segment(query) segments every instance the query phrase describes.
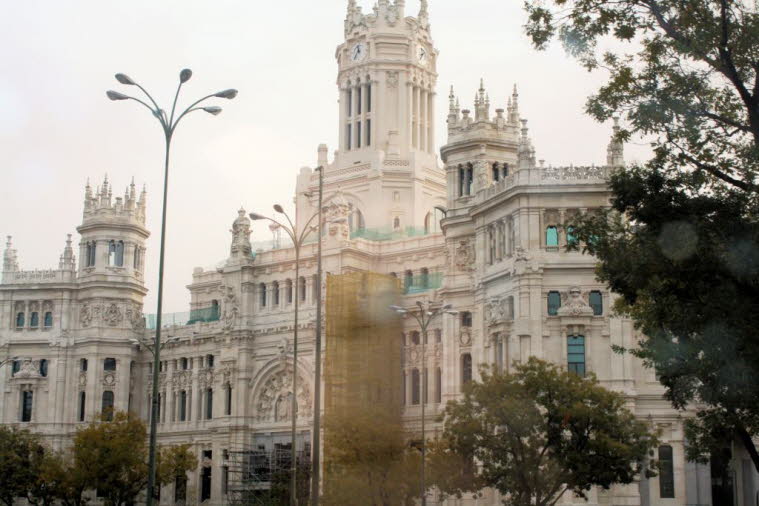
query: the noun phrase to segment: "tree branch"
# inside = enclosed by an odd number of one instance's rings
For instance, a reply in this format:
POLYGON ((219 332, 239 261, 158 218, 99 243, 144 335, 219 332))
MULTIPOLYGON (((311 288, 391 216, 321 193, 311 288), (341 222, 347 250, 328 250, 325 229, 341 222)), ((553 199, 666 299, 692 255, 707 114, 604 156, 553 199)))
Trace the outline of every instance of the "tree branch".
POLYGON ((755 467, 759 473, 759 454, 751 436, 741 424, 736 429, 737 434, 750 456, 755 467))

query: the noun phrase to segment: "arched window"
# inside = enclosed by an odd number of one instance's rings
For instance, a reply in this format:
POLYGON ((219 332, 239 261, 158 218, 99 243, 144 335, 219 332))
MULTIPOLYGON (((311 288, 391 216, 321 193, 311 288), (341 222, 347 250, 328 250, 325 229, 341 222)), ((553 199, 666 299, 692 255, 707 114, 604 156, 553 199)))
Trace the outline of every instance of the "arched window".
POLYGON ((105 359, 104 360, 104 366, 103 370, 106 371, 115 371, 116 369, 116 359, 114 358, 107 358, 105 359))
POLYGON ((458 165, 458 183, 459 181, 458 196, 460 197, 464 196, 464 194, 466 175, 465 170, 462 165, 458 165))
POLYGON ((489 226, 487 234, 488 246, 488 262, 491 266, 495 262, 496 258, 496 240, 494 228, 493 226, 489 226))
POLYGON ((550 291, 548 294, 547 312, 549 316, 556 316, 561 305, 561 294, 557 291, 550 291))
POLYGON ((209 368, 213 368, 214 366, 214 355, 210 354, 208 355, 206 355, 206 367, 209 368))
POLYGON ((213 321, 217 320, 220 316, 220 310, 219 301, 215 299, 214 299, 211 306, 212 312, 210 316, 210 320, 213 321))
POLYGON ((363 215, 359 209, 355 209, 354 211, 349 214, 349 229, 351 233, 356 233, 365 230, 365 223, 363 215))
POLYGON ((318 279, 318 275, 314 274, 312 277, 313 302, 315 303, 320 296, 321 298, 321 287, 318 279))
POLYGON ((397 273, 393 272, 392 271, 389 275, 392 277, 397 279, 397 273))
POLYGON ((48 373, 48 361, 45 359, 41 359, 39 363, 39 373, 41 377, 47 377, 48 373))
POLYGON ((139 270, 141 265, 142 259, 142 249, 136 246, 134 250, 133 268, 136 270, 139 270))
POLYGON ((44 317, 44 327, 47 328, 51 328, 53 325, 53 316, 52 312, 45 312, 44 317))
POLYGON ((558 247, 559 243, 558 230, 556 226, 549 226, 546 230, 546 247, 558 247))
POLYGON ((231 384, 227 383, 226 385, 225 392, 225 415, 231 415, 232 399, 232 389, 231 384))
POLYGON ((408 291, 412 288, 413 284, 413 273, 410 269, 405 272, 404 279, 404 292, 408 293, 408 291))
POLYGON ((23 328, 25 324, 25 316, 24 312, 18 312, 16 316, 16 328, 23 328))
POLYGON ((502 178, 505 179, 506 179, 509 174, 509 167, 508 163, 503 163, 502 166, 502 178))
POLYGON ((462 387, 468 384, 472 381, 472 358, 470 353, 464 353, 461 358, 461 381, 462 387))
POLYGON ((412 369, 411 374, 412 381, 412 386, 411 405, 420 405, 420 371, 417 369, 412 369))
POLYGON ((493 181, 497 183, 500 179, 500 175, 499 164, 497 163, 493 163, 492 168, 492 173, 493 181))
POLYGON ((21 422, 31 422, 32 417, 33 399, 33 391, 23 391, 21 394, 21 422))
POLYGON ((81 360, 80 358, 80 371, 85 372, 88 370, 88 362, 86 358, 82 358, 81 360))
POLYGON ((429 270, 427 268, 423 268, 421 271, 421 278, 420 283, 422 288, 429 288, 430 286, 429 270))
POLYGON ((425 234, 430 234, 432 229, 432 226, 433 216, 431 212, 425 216, 424 226, 425 234))
POLYGON ((102 395, 102 401, 101 408, 102 416, 104 421, 112 421, 113 417, 114 399, 114 392, 109 390, 105 390, 102 395))
POLYGON ((577 245, 579 241, 577 237, 575 236, 574 231, 574 226, 570 225, 566 227, 566 234, 567 244, 570 245, 577 245))
POLYGON ((603 297, 601 291, 591 291, 589 295, 589 301, 590 305, 593 309, 594 315, 599 316, 603 315, 603 297))
POLYGON ((289 278, 286 282, 286 300, 287 304, 292 304, 293 302, 293 281, 289 278))
POLYGON ((300 277, 299 280, 299 295, 301 302, 305 302, 306 301, 307 293, 307 289, 306 278, 304 277, 300 277))
POLYGON ((96 250, 97 244, 94 240, 93 242, 86 242, 86 252, 85 263, 86 267, 92 267, 96 265, 96 250))
POLYGON ((186 421, 187 413, 187 392, 183 390, 179 394, 179 421, 181 422, 186 421))
POLYGON ((124 264, 124 242, 119 240, 116 244, 116 266, 122 267, 124 264))
POLYGON ((438 404, 442 402, 442 371, 440 367, 437 367, 435 375, 435 397, 434 402, 438 404))
POLYGON ((276 281, 273 283, 272 290, 272 302, 274 307, 276 307, 280 305, 280 290, 279 283, 280 282, 276 281))
POLYGON ((393 229, 396 231, 400 230, 401 226, 399 217, 395 217, 393 223, 393 229))
POLYGON ((418 331, 412 331, 411 334, 411 344, 414 345, 418 345, 421 343, 420 338, 420 332, 418 331))
POLYGON ((184 357, 180 359, 180 366, 182 370, 187 370, 188 368, 188 359, 184 357))
POLYGON ((213 417, 213 388, 208 388, 206 392, 206 402, 205 411, 206 419, 211 420, 213 417))
POLYGON ((658 451, 659 465, 659 478, 660 498, 675 498, 673 448, 669 445, 664 445, 659 447, 658 451))
POLYGON ((39 313, 35 311, 31 313, 30 322, 30 326, 31 328, 35 328, 39 327, 39 313))
POLYGON ((474 175, 474 168, 472 163, 468 163, 466 170, 466 178, 465 195, 472 195, 472 187, 474 178, 473 173, 474 175))
POLYGON ((585 351, 585 340, 584 336, 568 336, 568 348, 567 352, 568 366, 568 370, 584 377, 586 372, 585 351))
POLYGON ((265 283, 261 283, 260 282, 259 287, 260 307, 266 307, 267 303, 267 288, 265 283))
POLYGON ((78 422, 84 422, 86 413, 86 395, 83 390, 79 395, 79 399, 78 422))

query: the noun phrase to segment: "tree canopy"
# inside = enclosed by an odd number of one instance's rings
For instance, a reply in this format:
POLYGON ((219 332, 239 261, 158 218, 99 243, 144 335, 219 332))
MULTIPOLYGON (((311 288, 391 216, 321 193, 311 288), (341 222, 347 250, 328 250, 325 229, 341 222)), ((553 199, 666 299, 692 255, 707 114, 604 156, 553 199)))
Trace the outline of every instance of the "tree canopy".
POLYGON ((757 177, 759 155, 759 11, 749 0, 556 0, 545 2, 527 1, 527 33, 537 48, 544 48, 554 36, 589 69, 606 69, 609 79, 587 102, 587 112, 600 121, 620 115, 626 127, 619 133, 621 141, 636 133, 653 137, 654 157, 643 165, 616 172, 609 181, 613 194, 611 208, 583 218, 573 231, 586 251, 599 258, 598 277, 620 295, 616 312, 632 317, 644 335, 633 353, 655 369, 675 408, 695 407, 697 416, 686 423, 688 457, 703 461, 736 438, 742 442, 759 471, 759 454, 751 438, 759 437, 759 315, 759 215, 757 177), (598 46, 613 38, 620 49, 599 54, 598 46))
MULTIPOLYGON (((639 473, 649 471, 645 462, 656 442, 648 427, 624 407, 626 402, 623 396, 603 388, 593 376, 585 378, 533 357, 525 364, 516 366, 515 373, 498 372, 487 368, 481 370, 481 381, 467 384, 462 400, 449 402, 444 413, 444 439, 454 453, 469 459, 477 476, 467 488, 472 492, 481 486, 493 487, 508 497, 504 504, 511 506, 553 506, 567 490, 583 497, 592 486, 608 488, 617 483, 630 484, 639 473)), ((444 482, 440 488, 451 489, 444 482)))

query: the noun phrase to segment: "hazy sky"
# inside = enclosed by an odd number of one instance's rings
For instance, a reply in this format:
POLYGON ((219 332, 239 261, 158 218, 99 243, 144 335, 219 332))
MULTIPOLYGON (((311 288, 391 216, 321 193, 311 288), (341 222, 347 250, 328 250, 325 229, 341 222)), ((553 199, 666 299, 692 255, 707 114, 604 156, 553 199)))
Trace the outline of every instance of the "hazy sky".
MULTIPOLYGON (((225 110, 218 118, 199 113, 184 123, 175 138, 170 189, 165 311, 186 311, 190 297, 185 288, 195 266, 211 267, 227 257, 231 224, 240 209, 269 211, 273 203, 291 204, 297 170, 304 165, 315 166, 317 145, 325 142, 334 150, 337 137, 337 106, 335 48, 342 40, 346 0, 128 0, 26 0, 7 5, 0 21, 0 141, 2 180, 0 195, 0 236, 13 235, 22 269, 56 267, 67 233, 74 233, 81 220, 84 186, 88 176, 95 186, 107 172, 118 196, 133 177, 148 188, 148 225, 153 233, 148 245, 146 313, 154 313, 162 182, 163 140, 157 121, 135 102, 109 102, 104 95, 107 89, 125 90, 112 77, 121 71, 144 84, 168 108, 180 69, 190 67, 195 75, 186 88, 186 99, 233 86, 241 91, 236 101, 219 103, 225 110)), ((514 82, 519 85, 521 114, 527 116, 538 158, 554 164, 604 164, 611 126, 597 124, 583 113, 584 102, 605 76, 587 73, 558 46, 542 54, 532 49, 523 33, 522 0, 430 0, 432 34, 440 51, 437 117, 438 147, 444 143, 448 88, 454 85, 464 107, 469 107, 482 76, 495 108, 504 107, 514 82)), ((647 146, 627 145, 627 161, 647 158, 647 146)), ((265 225, 255 225, 253 241, 271 238, 265 225)), ((419 0, 407 1, 407 14, 416 15, 419 0)), ((374 0, 359 0, 368 13, 374 0)))

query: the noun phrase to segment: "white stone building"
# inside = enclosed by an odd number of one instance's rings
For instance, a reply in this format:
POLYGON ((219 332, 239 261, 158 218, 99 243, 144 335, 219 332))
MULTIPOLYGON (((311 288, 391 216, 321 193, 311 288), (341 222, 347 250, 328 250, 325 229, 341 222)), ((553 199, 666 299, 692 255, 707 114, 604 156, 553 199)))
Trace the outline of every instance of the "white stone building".
MULTIPOLYGON (((405 417, 410 435, 419 429, 423 399, 430 428, 447 400, 454 399, 482 362, 508 367, 534 354, 580 372, 594 372, 606 386, 626 394, 631 409, 663 432, 659 458, 670 464, 660 477, 606 491, 593 491, 587 504, 644 505, 752 505, 759 478, 740 450, 724 470, 685 462, 681 415, 671 409, 653 372, 631 357, 612 353, 612 345, 633 346, 637 335, 631 322, 610 316, 613 295, 595 280, 593 258, 564 251, 575 215, 608 205, 607 172, 624 164, 622 146, 611 141, 604 166, 552 166, 537 160, 515 88, 506 109, 492 109, 483 85, 471 110, 462 110, 451 91, 448 114, 448 140, 439 157, 435 152, 437 53, 431 37, 427 0, 416 17, 406 17, 404 0, 380 0, 369 15, 349 0, 344 42, 337 48, 340 144, 330 162, 326 145, 319 146, 316 166, 324 166, 326 219, 323 257, 325 274, 369 270, 403 277, 407 304, 429 299, 454 305, 461 315, 442 317, 429 335, 426 356, 421 358, 419 330, 408 320, 404 339, 405 417), (712 485, 722 480, 733 489, 734 503, 712 500, 712 485)), ((190 313, 166 316, 160 382, 159 438, 162 444, 190 442, 203 461, 186 485, 164 487, 160 502, 225 504, 239 449, 283 449, 289 442, 294 300, 301 302, 298 401, 299 451, 309 451, 312 412, 315 308, 316 237, 303 248, 299 279, 295 277, 294 248, 280 243, 254 251, 250 241, 250 221, 242 209, 233 223, 230 257, 214 270, 195 269, 190 290, 190 313)), ((138 199, 132 183, 123 198, 114 198, 107 179, 94 194, 87 186, 77 262, 69 236, 57 270, 22 271, 9 237, 5 252, 0 297, 0 358, 20 357, 0 372, 0 422, 40 431, 56 447, 64 446, 77 427, 108 405, 149 417, 152 354, 134 340, 151 338, 153 317, 145 317, 143 265, 146 252, 145 193, 138 199)), ((318 173, 305 167, 297 175, 295 194, 300 227, 317 211, 318 173)), ((497 495, 488 491, 483 498, 446 501, 450 505, 500 505, 497 495)), ((580 504, 579 500, 566 496, 560 504, 580 504)))

